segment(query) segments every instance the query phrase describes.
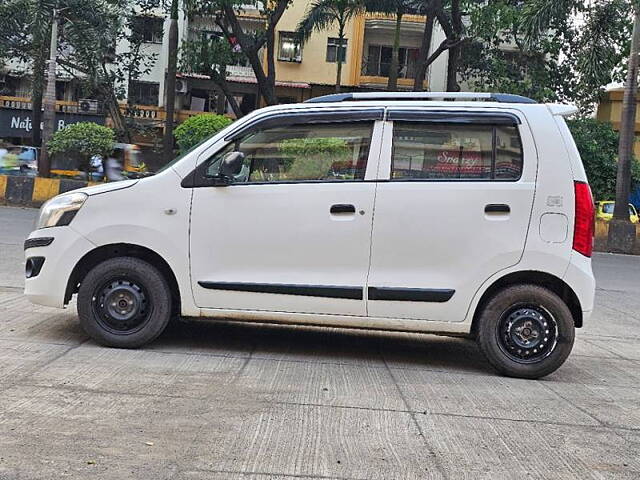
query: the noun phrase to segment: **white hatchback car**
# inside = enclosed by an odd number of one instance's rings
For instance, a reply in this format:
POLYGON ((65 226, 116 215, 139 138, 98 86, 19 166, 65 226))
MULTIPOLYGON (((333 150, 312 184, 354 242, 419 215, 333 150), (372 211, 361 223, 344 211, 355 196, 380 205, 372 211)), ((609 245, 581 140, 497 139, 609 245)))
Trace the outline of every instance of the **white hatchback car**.
POLYGON ((114 183, 78 190, 55 197, 42 207, 36 230, 26 239, 26 294, 33 303, 63 308, 76 292, 80 324, 95 341, 114 347, 138 347, 158 337, 173 315, 474 336, 489 362, 502 374, 535 379, 557 370, 572 350, 575 327, 581 327, 593 310, 595 284, 591 266, 594 208, 583 165, 563 117, 576 111, 571 106, 538 104, 526 98, 503 94, 355 93, 316 98, 304 104, 275 106, 256 111, 204 142, 151 178, 114 183))

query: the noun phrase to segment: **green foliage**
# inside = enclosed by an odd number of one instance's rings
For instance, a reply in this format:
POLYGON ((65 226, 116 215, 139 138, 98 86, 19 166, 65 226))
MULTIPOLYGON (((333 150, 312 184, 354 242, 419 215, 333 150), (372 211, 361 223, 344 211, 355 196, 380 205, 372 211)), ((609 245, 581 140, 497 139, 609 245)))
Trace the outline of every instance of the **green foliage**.
POLYGON ((178 126, 175 130, 174 134, 181 153, 187 152, 190 149, 202 141, 212 136, 232 123, 232 120, 225 116, 207 113, 198 115, 191 117, 178 126))
POLYGON ((85 168, 88 166, 89 161, 92 157, 97 155, 105 157, 111 154, 113 150, 115 141, 115 134, 113 130, 107 127, 90 122, 81 122, 70 125, 56 132, 48 144, 49 153, 56 155, 67 155, 79 158, 85 168))
MULTIPOLYGON (((568 124, 580 153, 595 200, 615 200, 615 190, 617 170, 617 160, 619 136, 609 123, 601 122, 591 118, 581 118, 573 120, 569 120, 568 124)), ((635 160, 632 171, 632 181, 635 185, 640 182, 640 164, 635 160)))
POLYGON ((294 179, 309 179, 309 180, 326 178, 329 171, 337 165, 349 163, 350 155, 349 147, 344 139, 330 137, 322 138, 305 138, 284 140, 279 146, 279 151, 288 157, 287 166, 284 176, 294 179))

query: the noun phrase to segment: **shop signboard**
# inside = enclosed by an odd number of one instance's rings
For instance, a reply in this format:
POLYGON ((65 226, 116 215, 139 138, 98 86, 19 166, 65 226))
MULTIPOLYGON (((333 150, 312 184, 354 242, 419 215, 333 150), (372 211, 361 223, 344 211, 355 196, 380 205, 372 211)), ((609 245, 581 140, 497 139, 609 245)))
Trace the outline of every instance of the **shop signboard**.
MULTIPOLYGON (((33 129, 32 112, 29 110, 1 108, 0 111, 0 138, 31 138, 33 129)), ((104 125, 106 118, 102 115, 80 114, 56 112, 56 131, 64 128, 72 124, 82 122, 91 122, 104 125)))

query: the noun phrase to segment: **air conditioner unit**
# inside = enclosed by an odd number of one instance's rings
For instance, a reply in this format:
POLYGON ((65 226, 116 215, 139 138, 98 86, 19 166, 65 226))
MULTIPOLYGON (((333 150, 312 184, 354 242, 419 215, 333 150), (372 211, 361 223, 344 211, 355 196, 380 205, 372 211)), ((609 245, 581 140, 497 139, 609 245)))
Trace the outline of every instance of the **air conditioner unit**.
POLYGON ((79 111, 83 113, 98 113, 99 103, 96 99, 81 99, 78 101, 79 111))
POLYGON ((188 85, 186 80, 182 79, 176 79, 176 82, 175 87, 176 93, 182 94, 186 94, 188 91, 188 85))

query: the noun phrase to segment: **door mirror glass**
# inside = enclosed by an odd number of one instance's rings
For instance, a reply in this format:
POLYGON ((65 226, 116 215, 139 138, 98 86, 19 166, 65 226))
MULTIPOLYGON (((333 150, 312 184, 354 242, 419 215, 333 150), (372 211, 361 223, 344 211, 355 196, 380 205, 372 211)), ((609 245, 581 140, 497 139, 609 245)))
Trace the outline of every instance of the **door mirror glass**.
POLYGON ((242 152, 237 151, 233 151, 224 155, 221 163, 219 175, 223 177, 232 178, 238 175, 241 171, 245 156, 242 152))

